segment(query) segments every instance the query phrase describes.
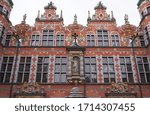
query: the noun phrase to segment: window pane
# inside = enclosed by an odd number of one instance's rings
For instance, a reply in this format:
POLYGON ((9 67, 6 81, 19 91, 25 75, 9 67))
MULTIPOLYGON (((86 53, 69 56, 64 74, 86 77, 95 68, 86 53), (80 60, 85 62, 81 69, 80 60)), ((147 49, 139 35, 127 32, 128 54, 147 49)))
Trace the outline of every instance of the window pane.
POLYGON ((50 58, 47 57, 43 58, 43 63, 49 63, 49 59, 50 58))
POLYGON ((43 67, 43 72, 48 72, 48 64, 44 64, 43 67))
POLYGON ((120 63, 123 63, 124 65, 125 61, 123 57, 121 58, 120 59, 120 63))
POLYGON ((90 72, 90 65, 85 65, 85 72, 90 72))
POLYGON ((7 73, 5 78, 5 82, 8 83, 9 83, 10 79, 10 75, 12 74, 8 73, 7 73))
POLYGON ((109 65, 109 72, 114 72, 114 65, 109 65))
POLYGON ((41 82, 41 73, 37 73, 36 76, 36 82, 41 82))
POLYGON ((138 63, 142 63, 142 58, 138 57, 137 60, 138 63))
POLYGON ((66 72, 66 68, 67 70, 66 66, 67 65, 62 65, 62 72, 66 72))
POLYGON ((12 68, 12 64, 8 64, 7 67, 7 71, 11 72, 12 68))
POLYGON ((103 70, 104 72, 108 72, 108 66, 107 65, 103 65, 103 70))
POLYGON ((25 57, 21 57, 20 62, 24 63, 25 61, 25 57))
POLYGON ((90 58, 85 58, 85 63, 90 63, 90 58))
POLYGON ((103 63, 107 63, 107 58, 103 57, 103 63))
POLYGON ((91 65, 91 72, 96 72, 96 65, 91 65))
POLYGON ((56 57, 56 61, 55 59, 56 63, 61 63, 61 58, 56 57))
POLYGON ((13 62, 13 57, 9 57, 9 62, 13 62))
POLYGON ((38 57, 38 63, 42 63, 43 58, 42 57, 38 57))
POLYGON ((55 82, 59 82, 60 80, 60 75, 59 74, 55 74, 55 80, 54 78, 55 82))
POLYGON ((18 74, 17 82, 20 82, 21 84, 22 80, 23 74, 21 73, 18 74))
POLYGON ((63 57, 65 58, 62 57, 62 63, 67 63, 67 58, 63 57))
POLYGON ((141 63, 140 65, 138 65, 140 73, 141 72, 143 72, 144 71, 143 66, 141 63))
POLYGON ((148 73, 146 74, 147 78, 147 82, 150 82, 150 73, 148 73))
POLYGON ((23 82, 28 82, 29 78, 29 73, 25 73, 24 75, 24 79, 23 82))
POLYGON ((145 83, 146 82, 144 73, 140 73, 141 83, 145 83))
POLYGON ((145 70, 146 72, 150 72, 150 69, 148 64, 144 64, 145 70))
POLYGON ((25 71, 30 71, 30 64, 26 64, 25 71))
POLYGON ((127 71, 131 72, 132 70, 131 64, 127 64, 127 71))
POLYGON ((62 74, 61 79, 62 82, 66 82, 66 74, 62 74))
POLYGON ((1 71, 4 72, 5 72, 6 66, 6 64, 2 64, 1 71))
POLYGON ((147 57, 143 57, 143 61, 144 63, 148 63, 147 57))
POLYGON ((121 67, 121 72, 126 72, 125 65, 124 65, 119 66, 121 67))
POLYGON ((96 59, 95 58, 91 58, 91 63, 96 63, 96 59))
POLYGON ((61 72, 61 66, 59 65, 55 65, 55 72, 61 72))
POLYGON ((37 72, 43 71, 42 70, 42 66, 43 65, 39 64, 37 66, 37 72))
POLYGON ((45 82, 43 83, 47 82, 47 79, 48 75, 49 74, 45 73, 43 75, 42 83, 45 82))
POLYGON ((0 73, 0 83, 4 82, 3 81, 4 75, 4 73, 0 73))
POLYGON ((131 63, 130 60, 131 59, 127 57, 126 59, 126 63, 131 63))
POLYGON ((132 83, 134 82, 133 78, 133 74, 131 73, 129 73, 128 76, 129 82, 132 83))

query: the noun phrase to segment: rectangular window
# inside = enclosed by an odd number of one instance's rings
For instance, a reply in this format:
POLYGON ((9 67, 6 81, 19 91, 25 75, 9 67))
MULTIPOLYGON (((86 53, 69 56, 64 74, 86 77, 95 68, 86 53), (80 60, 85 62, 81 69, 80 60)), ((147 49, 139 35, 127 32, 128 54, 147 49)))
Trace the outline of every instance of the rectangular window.
POLYGON ((17 80, 17 84, 18 83, 28 82, 29 78, 31 63, 31 57, 21 57, 20 59, 19 68, 17 80))
POLYGON ((97 32, 98 42, 98 46, 109 46, 108 35, 108 31, 106 30, 98 30, 97 32))
POLYGON ((143 36, 139 36, 141 47, 145 47, 145 42, 143 36))
POLYGON ((119 46, 119 36, 117 35, 111 35, 112 41, 112 46, 119 46))
POLYGON ((32 35, 31 42, 31 46, 39 46, 40 38, 40 36, 38 35, 32 35))
POLYGON ((47 83, 48 77, 49 63, 49 57, 38 57, 37 70, 36 78, 36 82, 45 83, 47 83))
POLYGON ((14 58, 12 57, 3 57, 2 66, 1 64, 0 78, 0 83, 9 83, 10 81, 11 74, 13 71, 12 72, 13 68, 12 69, 13 65, 13 62, 14 58))
POLYGON ((150 64, 147 57, 137 57, 138 70, 140 79, 141 84, 142 83, 146 83, 146 82, 150 83, 150 64))
POLYGON ((5 27, 2 25, 0 25, 0 41, 1 43, 4 38, 5 32, 5 27))
POLYGON ((3 12, 3 6, 0 5, 0 12, 3 12))
POLYGON ((147 7, 147 12, 150 13, 150 7, 147 7))
POLYGON ((7 35, 5 42, 5 46, 9 46, 10 45, 11 35, 7 35))
POLYGON ((43 30, 43 34, 42 45, 45 46, 53 46, 54 36, 54 31, 52 30, 43 30))
POLYGON ((87 46, 95 46, 95 42, 94 35, 87 35, 87 39, 86 37, 87 43, 86 41, 87 46))
POLYGON ((113 57, 104 57, 102 58, 103 64, 103 73, 104 79, 104 83, 108 83, 115 82, 115 71, 113 57))
POLYGON ((56 46, 64 46, 64 35, 57 35, 56 38, 56 46))
POLYGON ((56 57, 55 60, 55 75, 54 82, 57 83, 66 83, 67 80, 66 79, 67 65, 67 58, 65 57, 56 57))
POLYGON ((132 70, 132 66, 130 57, 120 57, 120 65, 122 80, 123 82, 134 83, 133 74, 132 70))
POLYGON ((144 31, 146 38, 147 42, 146 46, 147 45, 150 43, 150 38, 149 34, 148 27, 145 27, 145 33, 144 31))
POLYGON ((96 58, 94 57, 85 57, 85 82, 88 83, 97 83, 97 70, 96 67, 97 69, 96 64, 96 58))

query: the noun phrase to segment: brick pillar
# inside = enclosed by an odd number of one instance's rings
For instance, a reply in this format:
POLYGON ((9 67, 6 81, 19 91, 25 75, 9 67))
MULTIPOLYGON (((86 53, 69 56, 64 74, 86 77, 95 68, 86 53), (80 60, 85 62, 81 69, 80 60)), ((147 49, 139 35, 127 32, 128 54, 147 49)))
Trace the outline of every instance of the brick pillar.
POLYGON ((31 64, 30 71, 29 82, 35 82, 36 80, 36 73, 38 60, 38 56, 36 55, 37 56, 32 56, 31 59, 31 64))
POLYGON ((103 73, 102 60, 102 56, 96 56, 97 70, 97 79, 98 83, 104 83, 103 73))
POLYGON ((54 78, 55 64, 55 56, 49 56, 49 65, 48 78, 48 83, 54 83, 54 78))
POLYGON ((114 58, 114 64, 115 70, 116 82, 121 82, 122 81, 121 76, 120 66, 119 55, 115 56, 113 56, 114 58))

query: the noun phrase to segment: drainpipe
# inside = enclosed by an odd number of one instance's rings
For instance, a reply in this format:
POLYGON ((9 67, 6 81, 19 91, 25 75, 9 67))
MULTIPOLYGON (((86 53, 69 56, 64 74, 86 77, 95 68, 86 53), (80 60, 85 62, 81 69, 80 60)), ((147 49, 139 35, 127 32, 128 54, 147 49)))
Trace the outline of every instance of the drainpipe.
POLYGON ((138 68, 137 67, 136 56, 135 52, 134 41, 138 35, 134 35, 136 36, 133 36, 133 40, 131 42, 133 55, 134 58, 135 68, 137 72, 138 80, 139 84, 138 82, 139 86, 138 84, 140 91, 140 97, 143 98, 143 96, 141 86, 139 79, 138 68))

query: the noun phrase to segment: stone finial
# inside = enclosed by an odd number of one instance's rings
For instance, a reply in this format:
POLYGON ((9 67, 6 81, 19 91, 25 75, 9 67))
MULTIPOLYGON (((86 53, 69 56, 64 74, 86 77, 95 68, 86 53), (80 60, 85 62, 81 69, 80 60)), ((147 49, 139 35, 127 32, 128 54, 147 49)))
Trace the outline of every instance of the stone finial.
POLYGON ((126 13, 124 17, 125 23, 125 24, 129 24, 129 19, 127 14, 126 13))
POLYGON ((74 24, 77 24, 77 15, 75 13, 74 20, 74 24))
POLYGON ((63 18, 62 10, 61 9, 60 18, 63 18))
POLYGON ((23 19, 22 23, 26 23, 26 21, 27 15, 25 14, 23 15, 23 19))
POLYGON ((38 10, 38 13, 37 18, 40 18, 40 10, 38 10))

